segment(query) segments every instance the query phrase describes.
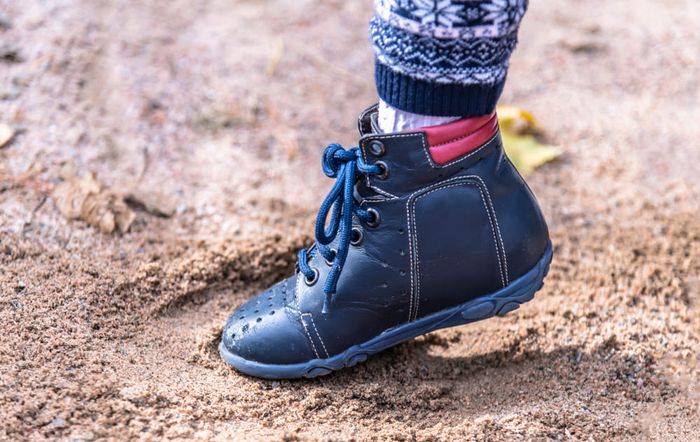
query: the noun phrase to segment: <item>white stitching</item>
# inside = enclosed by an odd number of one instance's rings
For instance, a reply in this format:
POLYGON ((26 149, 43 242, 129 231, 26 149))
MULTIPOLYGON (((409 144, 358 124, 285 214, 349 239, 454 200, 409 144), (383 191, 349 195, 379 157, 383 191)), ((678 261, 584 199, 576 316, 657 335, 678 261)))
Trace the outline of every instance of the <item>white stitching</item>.
MULTIPOLYGON (((415 201, 412 201, 411 205, 412 209, 412 216, 411 221, 413 228, 412 239, 415 243, 415 270, 416 290, 415 299, 416 297, 415 306, 415 311, 412 317, 414 320, 417 316, 418 310, 418 306, 420 294, 420 282, 419 267, 420 263, 419 259, 418 248, 417 229, 416 224, 415 205, 415 201)), ((419 196, 414 199, 416 200, 421 196, 419 196)), ((411 270, 413 274, 413 266, 411 270)), ((412 292, 412 299, 413 297, 413 290, 412 292)))
MULTIPOLYGON (((381 140, 397 138, 401 138, 412 137, 416 135, 421 135, 423 132, 415 132, 411 133, 396 135, 381 136, 378 138, 374 138, 371 136, 362 139, 359 144, 360 149, 362 153, 363 161, 367 162, 367 155, 365 151, 365 146, 368 141, 377 139, 381 140)), ((374 190, 379 193, 394 199, 400 198, 371 184, 370 176, 365 177, 367 187, 374 190)), ((424 144, 423 136, 420 141, 424 144)), ((376 134, 373 135, 376 137, 376 134)))
MULTIPOLYGON (((365 177, 365 182, 366 186, 376 192, 388 197, 392 199, 398 199, 398 197, 375 186, 371 184, 370 178, 367 174, 365 177)), ((367 162, 366 161, 367 156, 364 147, 367 139, 360 141, 360 148, 362 155, 363 161, 367 162)), ((386 138, 393 138, 391 137, 383 137, 386 138)))
POLYGON ((397 196, 383 190, 371 184, 369 176, 365 177, 366 182, 366 186, 371 189, 378 193, 379 193, 393 200, 399 198, 397 196))
MULTIPOLYGON (((359 142, 362 155, 364 161, 367 161, 367 155, 365 150, 365 146, 368 141, 376 139, 383 140, 383 139, 404 138, 418 136, 420 139, 423 152, 431 167, 438 169, 442 169, 460 162, 469 158, 487 148, 499 135, 498 131, 487 141, 481 146, 475 150, 444 165, 439 165, 435 163, 430 155, 426 142, 426 137, 425 132, 419 131, 421 132, 413 132, 397 135, 382 136, 375 138, 376 134, 363 139, 359 142)), ((369 175, 365 177, 367 187, 371 188, 379 193, 389 196, 393 199, 398 199, 398 197, 381 189, 372 185, 369 175)))
MULTIPOLYGON (((414 287, 414 279, 416 274, 413 263, 413 239, 414 231, 409 236, 409 249, 410 283, 409 312, 408 322, 412 321, 413 315, 413 309, 414 287)), ((411 205, 411 200, 413 197, 413 193, 408 199, 406 204, 407 222, 410 231, 413 218, 411 216, 409 208, 411 205)), ((415 225, 413 229, 415 231, 415 225)))
MULTIPOLYGON (((371 136, 362 139, 359 146, 364 160, 366 161, 367 155, 365 148, 368 141, 376 139, 384 139, 405 138, 418 136, 420 140, 423 152, 430 165, 434 168, 445 168, 472 157, 486 148, 499 136, 498 131, 487 141, 480 147, 473 151, 444 165, 437 165, 433 160, 429 153, 426 143, 426 135, 424 131, 413 132, 379 137, 371 136)), ((411 295, 409 299, 409 310, 408 321, 417 316, 418 305, 416 303, 415 312, 413 307, 414 289, 414 285, 419 289, 419 282, 417 278, 414 284, 415 275, 413 260, 413 249, 414 247, 412 239, 416 241, 415 247, 417 256, 417 237, 412 234, 409 243, 409 263, 411 267, 410 283, 411 295)), ((501 261, 501 250, 497 241, 492 219, 488 207, 485 207, 494 238, 499 266, 499 273, 504 287, 505 285, 504 272, 503 265, 501 261)), ((431 187, 427 187, 418 190, 409 196, 406 209, 409 228, 412 222, 415 231, 415 217, 412 217, 409 209, 411 201, 416 194, 431 187)), ((372 189, 386 195, 391 195, 392 199, 397 199, 399 198, 371 185, 370 176, 365 177, 367 186, 372 189)), ((432 186, 437 186, 445 184, 457 179, 472 177, 470 176, 457 177, 438 183, 432 186)), ((479 187, 482 198, 482 203, 486 204, 481 187, 479 187)), ((500 228, 498 234, 500 237, 500 228)))
MULTIPOLYGON (((381 140, 397 138, 402 138, 413 137, 417 135, 419 136, 425 134, 422 132, 413 132, 409 133, 400 134, 392 135, 381 135, 375 134, 365 137, 360 140, 360 149, 362 153, 363 159, 366 163, 367 159, 367 155, 365 150, 365 146, 368 141, 381 140)), ((420 141, 423 141, 422 136, 420 141)))
POLYGON ((313 349, 316 356, 316 357, 320 359, 321 357, 318 352, 311 336, 308 330, 303 318, 304 314, 303 314, 301 315, 300 316, 300 320, 313 349))
POLYGON ((318 352, 311 336, 305 323, 303 318, 304 314, 301 311, 299 303, 299 296, 301 292, 301 274, 298 274, 297 277, 295 297, 296 310, 299 315, 299 321, 302 325, 309 341, 315 354, 317 358, 321 358, 318 352))
POLYGON ((430 155, 425 143, 424 136, 422 140, 422 145, 424 153, 429 162, 433 168, 444 168, 453 165, 466 159, 472 156, 485 149, 498 135, 498 130, 492 137, 481 146, 475 150, 448 163, 443 165, 439 165, 435 163, 430 155))
POLYGON ((482 189, 478 184, 472 183, 476 185, 481 195, 482 203, 485 207, 491 228, 495 247, 496 247, 497 254, 499 265, 499 271, 501 278, 502 284, 504 288, 507 284, 504 278, 504 272, 502 260, 500 251, 497 240, 497 232, 494 226, 494 221, 487 205, 487 202, 482 189))
POLYGON ((482 204, 483 204, 488 218, 496 251, 500 277, 504 287, 507 285, 504 276, 504 266, 502 262, 501 249, 498 244, 497 237, 501 233, 496 231, 490 210, 483 192, 482 187, 486 188, 484 183, 478 175, 468 175, 466 176, 459 176, 431 186, 418 190, 409 196, 407 200, 407 217, 409 221, 409 228, 412 224, 412 231, 410 237, 414 240, 409 242, 409 253, 411 269, 411 295, 409 309, 409 321, 413 318, 417 317, 418 308, 418 304, 420 297, 420 282, 418 277, 419 263, 417 237, 417 230, 415 220, 415 213, 411 216, 410 207, 415 212, 415 203, 418 199, 435 191, 467 184, 476 186, 480 193, 482 204), (416 298, 415 317, 413 314, 413 297, 414 276, 416 279, 416 298), (415 241, 415 245, 416 265, 413 264, 413 241, 415 241), (475 178, 480 182, 482 186, 470 180, 475 178), (460 183, 448 184, 456 181, 460 183))
POLYGON ((300 287, 301 279, 301 273, 298 273, 297 276, 296 286, 295 297, 295 302, 297 311, 301 314, 301 311, 299 301, 299 297, 301 290, 301 285, 300 287))
POLYGON ((383 199, 367 198, 360 201, 361 206, 362 205, 366 203, 370 204, 388 202, 392 202, 396 200, 397 199, 387 199, 385 198, 383 199))
MULTIPOLYGON (((482 202, 486 211, 492 231, 493 238, 499 264, 499 269, 502 285, 503 283, 504 288, 506 284, 504 278, 500 254, 500 250, 496 241, 497 241, 496 234, 489 210, 486 204, 486 198, 480 186, 476 183, 465 180, 463 183, 457 183, 446 186, 433 189, 416 197, 413 203, 414 211, 418 200, 434 192, 450 188, 463 186, 464 184, 468 184, 476 186, 480 193, 482 202)), ((417 228, 415 228, 415 215, 414 218, 414 224, 416 244, 416 273, 419 274, 420 261, 418 257, 417 232, 417 228)), ((419 305, 420 299, 420 278, 417 278, 416 309, 416 316, 419 305)))
MULTIPOLYGON (((444 168, 450 166, 467 159, 483 150, 491 144, 499 135, 498 129, 492 137, 487 140, 484 144, 475 150, 444 165, 439 165, 435 163, 430 155, 426 142, 426 134, 422 131, 412 132, 394 135, 382 136, 377 137, 377 134, 369 135, 360 140, 359 146, 364 161, 367 161, 367 155, 365 149, 367 141, 378 139, 378 140, 398 138, 404 138, 418 136, 421 142, 422 149, 426 158, 431 166, 438 169, 444 168)), ((394 199, 400 198, 371 184, 370 176, 365 176, 366 186, 379 193, 394 199)))
POLYGON ((313 317, 311 314, 308 314, 309 318, 311 319, 311 323, 318 338, 322 345, 322 346, 327 358, 329 357, 329 354, 327 350, 324 342, 321 337, 319 333, 313 317))
POLYGON ((464 135, 459 136, 437 144, 431 145, 432 148, 448 145, 464 139, 469 137, 475 134, 486 127, 490 123, 494 120, 498 120, 497 119, 495 112, 489 119, 486 123, 474 130, 464 135))
POLYGON ((316 348, 312 338, 304 321, 304 316, 309 316, 311 320, 314 330, 320 341, 323 347, 324 352, 326 353, 326 357, 329 357, 329 354, 315 324, 313 317, 310 313, 302 313, 300 308, 299 301, 299 296, 301 289, 301 273, 297 277, 297 287, 295 295, 295 300, 297 311, 300 316, 300 320, 307 336, 317 357, 320 358, 320 356, 316 348))
POLYGON ((481 184, 485 191, 487 199, 493 213, 494 220, 500 243, 500 247, 503 257, 503 262, 505 274, 505 278, 506 284, 509 283, 509 279, 507 259, 506 252, 503 239, 501 234, 501 230, 498 221, 496 212, 492 202, 488 188, 483 180, 478 176, 474 176, 481 184))

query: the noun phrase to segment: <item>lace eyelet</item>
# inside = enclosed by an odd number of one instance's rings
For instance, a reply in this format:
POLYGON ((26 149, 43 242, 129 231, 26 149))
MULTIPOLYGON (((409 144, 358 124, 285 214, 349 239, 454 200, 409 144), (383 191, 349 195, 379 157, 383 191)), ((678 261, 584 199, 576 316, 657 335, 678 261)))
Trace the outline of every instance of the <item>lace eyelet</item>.
POLYGON ((381 141, 377 140, 374 140, 370 142, 369 147, 369 151, 375 156, 379 157, 384 155, 386 151, 384 145, 381 141))
POLYGON ((304 281, 307 286, 312 286, 318 281, 319 277, 319 273, 318 269, 314 268, 312 268, 313 273, 314 271, 314 276, 310 279, 308 279, 305 275, 304 277, 304 281))
POLYGON ((337 255, 337 250, 333 249, 331 249, 331 254, 332 252, 333 258, 330 260, 329 260, 324 257, 324 259, 327 265, 332 267, 333 265, 333 261, 337 255))
POLYGON ((356 227, 353 227, 351 233, 351 238, 350 242, 352 246, 357 246, 362 242, 363 236, 362 230, 356 227))
POLYGON ((386 180, 388 178, 389 174, 389 169, 388 165, 384 162, 383 161, 379 161, 374 164, 381 168, 381 173, 376 175, 378 179, 382 180, 386 180))
POLYGON ((370 215, 373 218, 365 224, 369 227, 377 227, 380 223, 381 219, 379 213, 376 209, 372 208, 368 208, 367 211, 370 215))

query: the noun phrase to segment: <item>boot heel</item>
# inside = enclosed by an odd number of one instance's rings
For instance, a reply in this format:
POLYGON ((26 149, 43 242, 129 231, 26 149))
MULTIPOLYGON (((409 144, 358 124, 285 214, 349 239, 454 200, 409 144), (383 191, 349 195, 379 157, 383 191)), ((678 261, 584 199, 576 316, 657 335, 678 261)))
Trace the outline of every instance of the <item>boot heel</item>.
POLYGON ((536 292, 540 290, 543 286, 545 278, 548 272, 552 257, 552 248, 550 244, 542 258, 536 266, 528 273, 497 292, 471 301, 466 305, 462 307, 461 316, 463 325, 469 323, 489 318, 495 316, 503 316, 517 309, 523 304, 533 299, 536 292))

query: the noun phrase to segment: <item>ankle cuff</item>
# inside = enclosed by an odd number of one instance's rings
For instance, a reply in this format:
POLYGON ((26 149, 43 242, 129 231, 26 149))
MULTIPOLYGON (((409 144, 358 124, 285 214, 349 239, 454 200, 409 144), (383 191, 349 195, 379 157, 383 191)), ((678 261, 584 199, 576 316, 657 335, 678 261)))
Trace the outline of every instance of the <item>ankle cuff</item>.
POLYGON ((445 84, 428 82, 423 80, 418 80, 397 72, 379 62, 375 62, 375 80, 379 97, 388 104, 398 109, 417 114, 436 116, 459 116, 466 117, 490 114, 495 108, 496 103, 502 92, 505 82, 505 78, 496 84, 445 84))

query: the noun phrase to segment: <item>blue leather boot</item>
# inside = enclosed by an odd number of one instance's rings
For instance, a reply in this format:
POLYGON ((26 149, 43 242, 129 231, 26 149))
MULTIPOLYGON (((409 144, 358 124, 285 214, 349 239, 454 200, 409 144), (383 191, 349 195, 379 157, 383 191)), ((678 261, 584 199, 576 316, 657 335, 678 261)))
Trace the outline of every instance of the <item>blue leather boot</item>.
POLYGON ((376 106, 365 110, 358 121, 361 135, 359 147, 346 150, 336 144, 326 148, 323 157, 323 172, 337 181, 320 208, 315 228, 316 244, 299 252, 296 274, 272 286, 234 311, 224 329, 219 351, 226 362, 243 373, 268 379, 314 377, 364 361, 371 355, 425 333, 504 314, 531 300, 543 283, 552 255, 547 227, 533 194, 505 155, 495 114, 409 132, 383 134, 376 130, 376 106))

